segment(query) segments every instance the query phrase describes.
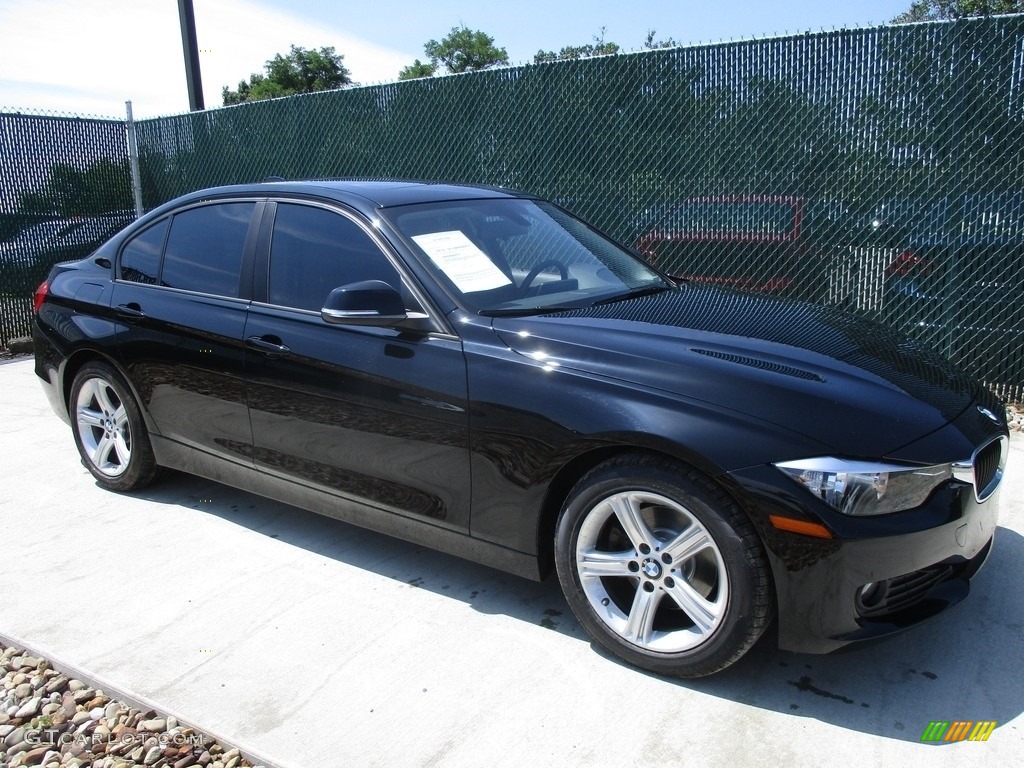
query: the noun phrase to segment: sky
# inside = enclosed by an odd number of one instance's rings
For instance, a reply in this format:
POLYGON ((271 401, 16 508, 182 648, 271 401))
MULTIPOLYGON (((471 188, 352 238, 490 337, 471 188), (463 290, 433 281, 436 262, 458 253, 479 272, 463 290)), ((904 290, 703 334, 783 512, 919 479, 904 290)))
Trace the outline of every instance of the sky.
MULTIPOLYGON (((357 83, 368 84, 394 81, 399 71, 416 58, 424 59, 423 44, 430 39, 441 39, 456 25, 482 30, 507 50, 512 64, 530 63, 537 51, 591 43, 600 36, 627 51, 641 48, 648 30, 655 29, 657 39, 672 38, 683 45, 882 24, 906 9, 911 0, 738 0, 716 3, 699 0, 516 0, 512 2, 468 2, 464 0, 393 0, 377 4, 339 0, 194 0, 203 89, 207 107, 220 107, 222 86, 235 87, 277 53, 287 53, 291 44, 308 48, 335 47, 357 83)), ((189 108, 176 0, 0 0, 0 110, 122 117, 129 99, 137 118, 186 112, 189 108)))

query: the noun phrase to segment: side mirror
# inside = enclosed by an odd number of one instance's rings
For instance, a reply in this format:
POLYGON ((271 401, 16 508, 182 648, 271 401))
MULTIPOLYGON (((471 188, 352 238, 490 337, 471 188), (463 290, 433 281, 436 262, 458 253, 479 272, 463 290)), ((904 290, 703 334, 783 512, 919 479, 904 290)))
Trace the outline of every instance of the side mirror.
POLYGON ((329 295, 321 311, 321 317, 326 323, 339 324, 377 326, 388 326, 396 324, 406 319, 407 315, 401 295, 391 285, 379 280, 369 280, 350 284, 336 288, 329 295))

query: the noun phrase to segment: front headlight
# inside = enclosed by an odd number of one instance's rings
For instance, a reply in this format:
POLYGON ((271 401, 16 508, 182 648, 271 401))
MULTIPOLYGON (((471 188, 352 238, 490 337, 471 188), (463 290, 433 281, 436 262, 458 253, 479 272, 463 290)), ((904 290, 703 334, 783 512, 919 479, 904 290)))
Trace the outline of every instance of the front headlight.
POLYGON ((780 470, 838 511, 853 516, 881 515, 914 508, 924 503, 935 488, 952 477, 952 464, 946 464, 924 467, 915 467, 877 462, 852 461, 834 457, 815 458, 774 464, 780 470))

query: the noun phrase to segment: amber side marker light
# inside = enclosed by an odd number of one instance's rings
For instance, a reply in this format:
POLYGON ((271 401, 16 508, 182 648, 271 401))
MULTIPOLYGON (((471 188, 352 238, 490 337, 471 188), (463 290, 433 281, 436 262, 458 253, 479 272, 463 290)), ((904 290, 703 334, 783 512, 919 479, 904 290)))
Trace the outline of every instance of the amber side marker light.
POLYGON ((829 539, 833 538, 831 533, 823 524, 807 521, 794 519, 777 515, 769 515, 769 520, 774 527, 780 530, 802 534, 818 538, 829 539))
POLYGON ((33 310, 34 314, 38 314, 42 304, 45 299, 48 292, 48 281, 44 281, 36 289, 33 296, 33 310))

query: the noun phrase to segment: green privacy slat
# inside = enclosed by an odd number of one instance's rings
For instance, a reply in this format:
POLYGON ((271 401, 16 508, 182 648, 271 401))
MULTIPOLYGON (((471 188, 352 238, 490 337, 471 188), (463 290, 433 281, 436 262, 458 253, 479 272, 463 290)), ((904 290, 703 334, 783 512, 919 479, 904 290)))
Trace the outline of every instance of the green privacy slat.
MULTIPOLYGON (((144 200, 147 208, 199 187, 278 176, 289 178, 338 177, 437 179, 514 187, 552 198, 619 239, 645 249, 670 272, 850 307, 896 324, 957 360, 1008 398, 1024 400, 1024 276, 1024 15, 828 32, 652 51, 327 92, 137 122, 144 200)), ((102 156, 121 164, 124 152, 98 148, 91 123, 64 119, 60 140, 36 118, 1 115, 0 212, 15 216, 19 194, 35 188, 57 157, 49 143, 81 144, 80 167, 102 156), (30 158, 8 169, 9 148, 30 158)))

